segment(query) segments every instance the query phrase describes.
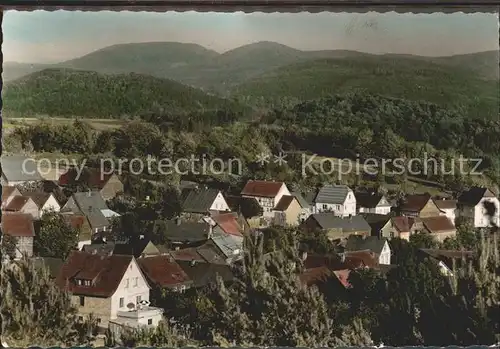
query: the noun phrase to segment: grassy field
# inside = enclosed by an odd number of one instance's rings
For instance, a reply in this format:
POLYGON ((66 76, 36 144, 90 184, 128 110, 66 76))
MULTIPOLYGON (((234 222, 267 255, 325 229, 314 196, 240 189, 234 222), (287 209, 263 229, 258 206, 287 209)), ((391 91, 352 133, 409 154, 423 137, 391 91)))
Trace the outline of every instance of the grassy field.
MULTIPOLYGON (((7 131, 16 127, 19 127, 35 125, 43 121, 52 124, 57 125, 66 124, 70 124, 75 120, 71 118, 61 118, 55 117, 39 118, 35 117, 25 118, 11 118, 5 117, 3 120, 3 128, 7 131)), ((99 131, 114 129, 119 128, 125 123, 125 121, 114 119, 86 119, 82 118, 81 120, 90 124, 94 128, 99 131)))

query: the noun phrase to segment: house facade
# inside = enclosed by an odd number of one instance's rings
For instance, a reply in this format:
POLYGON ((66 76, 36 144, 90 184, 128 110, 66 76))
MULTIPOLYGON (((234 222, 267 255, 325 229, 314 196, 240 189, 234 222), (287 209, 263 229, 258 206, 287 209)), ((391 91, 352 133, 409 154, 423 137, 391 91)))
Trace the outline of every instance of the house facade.
POLYGON ((301 216, 303 213, 302 207, 299 203, 295 196, 289 195, 284 195, 281 199, 278 204, 274 209, 275 214, 274 219, 274 224, 284 226, 295 226, 299 225, 301 216))
POLYGON ((30 214, 22 213, 18 213, 2 212, 2 219, 0 223, 0 227, 3 233, 11 239, 11 244, 8 249, 13 249, 8 252, 15 259, 20 259, 24 255, 29 257, 33 256, 33 245, 35 233, 33 218, 30 214))
POLYGON ((451 222, 455 223, 455 222, 457 215, 456 213, 457 209, 457 201, 455 200, 442 199, 440 200, 434 200, 436 205, 442 211, 441 215, 443 215, 449 218, 451 222))
POLYGON ((183 190, 181 197, 182 205, 182 209, 184 213, 201 214, 206 214, 220 212, 227 212, 231 211, 229 206, 220 190, 209 188, 202 188, 197 187, 193 188, 188 188, 183 190))
POLYGON ((150 287, 138 264, 133 256, 117 255, 111 255, 105 256, 77 251, 73 251, 62 266, 56 281, 59 286, 70 293, 72 301, 75 305, 81 321, 92 314, 96 319, 100 328, 108 328, 111 321, 118 324, 133 327, 138 327, 142 325, 156 326, 162 318, 162 313, 159 309, 147 306, 143 308, 140 301, 149 301, 150 287))
POLYGON ((61 208, 60 204, 52 193, 29 192, 25 192, 24 196, 30 197, 37 205, 39 209, 39 217, 42 217, 44 213, 49 212, 47 211, 59 212, 61 208))
POLYGON ((387 239, 373 236, 366 237, 360 236, 350 236, 347 240, 345 247, 345 251, 349 252, 364 251, 368 250, 376 255, 379 265, 391 265, 391 250, 387 239))
POLYGON ((449 218, 443 215, 444 216, 429 217, 421 218, 422 224, 425 232, 433 236, 437 241, 442 242, 447 238, 452 238, 456 236, 456 228, 449 218))
POLYGON ((442 212, 435 203, 430 194, 413 194, 406 197, 403 203, 400 208, 400 212, 402 216, 415 217, 421 217, 419 218, 427 217, 440 216, 442 212))
POLYGON ((386 223, 380 230, 380 236, 388 239, 397 238, 403 239, 409 241, 410 236, 413 234, 418 233, 419 225, 414 223, 418 220, 418 218, 403 216, 398 216, 396 217, 391 217, 386 223))
POLYGON ((9 202, 3 209, 4 211, 9 212, 13 212, 24 213, 29 214, 36 220, 40 218, 40 211, 38 205, 30 197, 24 196, 14 196, 9 202))
POLYGON ((496 208, 495 212, 491 218, 495 224, 499 225, 500 221, 500 204, 499 200, 493 192, 486 188, 474 187, 465 192, 458 198, 457 209, 459 216, 470 220, 475 228, 485 228, 491 226, 490 216, 488 214, 487 205, 495 206, 496 208))
POLYGON ((21 192, 14 186, 3 186, 2 184, 2 208, 9 204, 13 197, 18 196, 22 196, 21 192))
POLYGON ((320 188, 314 200, 313 213, 328 212, 333 212, 336 216, 345 217, 356 215, 356 198, 353 191, 348 187, 344 185, 326 185, 320 188))
POLYGON ((386 215, 391 212, 391 205, 385 196, 374 192, 368 193, 356 193, 356 200, 358 213, 370 213, 375 214, 386 215))
POLYGON ((251 198, 255 198, 263 210, 263 216, 269 219, 273 219, 274 215, 274 209, 284 195, 290 196, 290 192, 284 182, 265 181, 257 180, 249 180, 246 184, 241 193, 241 197, 251 198))
POLYGON ((342 217, 337 216, 332 212, 322 212, 320 213, 312 214, 301 224, 301 228, 307 231, 321 230, 325 231, 330 240, 346 239, 351 235, 361 235, 366 237, 371 235, 371 227, 362 216, 342 217))

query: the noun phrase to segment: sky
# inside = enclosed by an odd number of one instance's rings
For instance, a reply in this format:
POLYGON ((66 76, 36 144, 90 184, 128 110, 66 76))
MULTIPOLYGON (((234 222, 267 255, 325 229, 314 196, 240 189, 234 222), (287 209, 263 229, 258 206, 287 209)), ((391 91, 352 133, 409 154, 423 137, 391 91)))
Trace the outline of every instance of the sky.
POLYGON ((260 41, 273 41, 303 50, 343 49, 374 53, 395 53, 431 56, 442 56, 492 50, 498 50, 498 14, 466 14, 462 13, 408 14, 368 12, 364 14, 323 12, 319 13, 225 13, 169 12, 165 13, 143 12, 101 12, 57 11, 53 12, 37 11, 30 12, 8 11, 4 14, 2 26, 4 37, 2 48, 5 62, 42 63, 54 63, 78 57, 113 44, 136 42, 167 41, 196 43, 219 52, 223 52, 247 44, 260 41))

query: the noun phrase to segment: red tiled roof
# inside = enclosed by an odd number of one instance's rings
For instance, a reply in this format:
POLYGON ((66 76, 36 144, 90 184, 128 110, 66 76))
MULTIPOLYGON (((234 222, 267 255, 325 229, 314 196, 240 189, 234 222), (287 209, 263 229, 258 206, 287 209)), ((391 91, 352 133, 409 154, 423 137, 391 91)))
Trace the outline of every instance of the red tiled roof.
POLYGON ((332 274, 332 272, 329 268, 325 266, 307 269, 300 274, 299 277, 300 282, 304 284, 309 286, 317 283, 321 283, 326 281, 332 274))
POLYGON ((9 203, 5 208, 5 210, 12 211, 18 211, 22 209, 31 199, 31 201, 33 200, 29 197, 25 196, 14 196, 9 203))
POLYGON ((347 269, 355 269, 367 267, 370 268, 374 268, 378 266, 378 263, 376 254, 368 250, 361 251, 353 251, 345 252, 345 262, 343 263, 347 269))
POLYGON ((170 255, 161 255, 157 256, 153 256, 136 259, 145 274, 151 282, 161 287, 173 287, 191 282, 188 276, 180 266, 170 255))
POLYGON ((275 197, 278 193, 284 183, 282 182, 267 181, 257 180, 249 180, 246 184, 241 193, 241 195, 253 196, 258 197, 275 197))
POLYGON ((293 201, 294 200, 296 200, 294 196, 284 195, 283 195, 278 203, 274 209, 274 210, 279 211, 283 211, 287 210, 290 205, 293 201))
POLYGON ((30 198, 36 203, 39 208, 43 207, 52 194, 51 193, 39 192, 25 192, 23 195, 30 198))
POLYGON ((438 233, 452 231, 456 229, 454 225, 448 217, 444 216, 433 216, 435 217, 431 217, 421 218, 422 222, 426 228, 431 233, 438 233))
POLYGON ((2 202, 6 201, 17 189, 15 186, 2 186, 2 202))
MULTIPOLYGON (((97 170, 91 170, 88 178, 87 183, 90 187, 94 187, 100 189, 102 189, 107 182, 114 174, 101 174, 101 172, 97 170)), ((75 170, 71 169, 61 175, 58 180, 59 185, 66 185, 70 184, 75 180, 77 173, 75 170)))
POLYGON ((170 253, 174 258, 177 261, 188 261, 205 262, 205 259, 197 252, 196 248, 195 248, 189 247, 191 248, 187 248, 171 251, 170 253))
POLYGON ((3 233, 10 236, 17 237, 34 237, 35 235, 33 220, 32 214, 21 213, 17 213, 2 212, 2 219, 0 225, 3 233))
POLYGON ((431 199, 431 195, 427 193, 425 194, 417 194, 409 195, 405 198, 405 202, 403 204, 401 208, 404 211, 409 211, 420 212, 431 199))
POLYGON ((410 217, 403 216, 400 216, 396 217, 392 217, 391 220, 393 225, 400 233, 403 232, 410 232, 410 230, 414 222, 414 219, 410 217))
POLYGON ((222 214, 213 215, 212 218, 217 224, 224 232, 231 235, 242 236, 242 232, 241 234, 242 229, 239 224, 237 218, 233 213, 220 213, 222 214))
POLYGON ((121 255, 116 255, 106 256, 78 251, 72 251, 62 267, 56 280, 57 284, 62 288, 73 294, 94 297, 111 297, 117 289, 126 271, 133 259, 133 256, 121 255), (81 286, 76 284, 75 279, 77 275, 82 278, 95 278, 92 286, 81 286))

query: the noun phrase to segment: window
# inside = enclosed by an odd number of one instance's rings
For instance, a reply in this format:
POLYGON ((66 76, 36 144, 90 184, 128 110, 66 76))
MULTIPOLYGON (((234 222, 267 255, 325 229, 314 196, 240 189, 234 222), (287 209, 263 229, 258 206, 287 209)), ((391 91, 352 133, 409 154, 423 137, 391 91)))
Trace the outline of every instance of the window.
POLYGON ((119 306, 120 308, 124 307, 124 298, 120 298, 119 302, 119 306))
POLYGON ((85 306, 85 298, 82 296, 80 296, 79 299, 80 306, 85 306))
POLYGON ((148 319, 148 325, 152 325, 152 319, 148 319))
POLYGON ((136 297, 136 304, 139 304, 141 300, 141 296, 140 295, 136 297))
POLYGON ((323 204, 322 206, 324 210, 328 209, 328 208, 327 204, 323 204))
POLYGON ((136 277, 134 279, 134 287, 137 287, 138 285, 138 279, 140 278, 136 277))
POLYGON ((129 286, 129 279, 126 279, 125 289, 126 288, 130 287, 129 286))

